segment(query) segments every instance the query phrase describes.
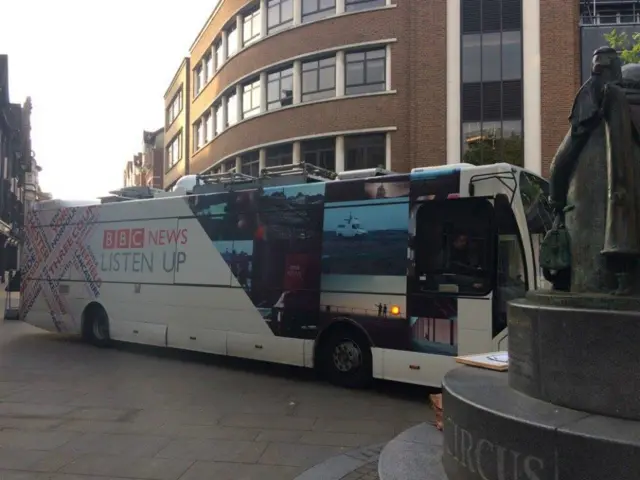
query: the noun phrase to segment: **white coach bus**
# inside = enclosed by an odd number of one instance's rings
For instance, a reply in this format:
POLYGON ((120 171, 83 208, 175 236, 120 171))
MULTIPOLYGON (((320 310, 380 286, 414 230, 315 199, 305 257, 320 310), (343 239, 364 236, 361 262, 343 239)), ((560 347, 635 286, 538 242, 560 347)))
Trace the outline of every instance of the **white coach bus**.
POLYGON ((475 166, 465 164, 415 169, 409 174, 398 174, 378 169, 337 174, 302 164, 264 169, 259 178, 236 174, 185 177, 181 184, 192 184, 187 191, 164 192, 145 188, 121 189, 113 197, 91 202, 48 201, 36 204, 27 219, 22 261, 21 320, 48 331, 78 334, 97 346, 109 346, 113 341, 139 343, 320 369, 335 384, 352 387, 363 387, 372 377, 439 387, 444 374, 455 365, 454 356, 503 349, 507 346, 506 303, 543 281, 537 259, 538 243, 551 224, 547 181, 510 164, 475 166), (344 234, 348 226, 366 234, 344 234))

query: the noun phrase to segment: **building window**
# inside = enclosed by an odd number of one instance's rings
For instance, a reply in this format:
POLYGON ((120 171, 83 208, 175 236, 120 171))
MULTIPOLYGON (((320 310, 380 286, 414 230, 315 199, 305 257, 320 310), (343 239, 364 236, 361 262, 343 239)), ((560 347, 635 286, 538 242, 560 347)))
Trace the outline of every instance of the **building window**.
POLYGON ((288 27, 293 24, 293 0, 267 0, 268 20, 268 33, 270 34, 288 27))
POLYGON ((235 124, 238 120, 237 115, 238 111, 237 106, 237 102, 238 100, 235 91, 233 93, 229 94, 226 101, 227 101, 226 108, 227 106, 227 120, 226 125, 227 127, 235 124))
POLYGON ((232 24, 227 31, 227 59, 237 53, 238 49, 238 39, 237 24, 232 24))
POLYGON ((247 45, 253 42, 259 38, 261 31, 261 13, 259 7, 249 13, 245 14, 243 21, 243 44, 247 45))
POLYGON ((170 125, 178 116, 182 109, 182 87, 172 99, 170 104, 167 110, 167 125, 170 125))
POLYGON ((203 87, 209 81, 213 78, 213 64, 211 54, 207 54, 203 60, 203 87))
POLYGON ((271 167, 292 164, 293 160, 293 144, 287 144, 283 145, 272 147, 266 149, 266 167, 271 167))
POLYGON ((215 61, 215 65, 216 71, 220 69, 220 68, 224 62, 224 54, 222 46, 222 42, 223 41, 219 40, 218 41, 214 43, 215 61))
POLYGON ((223 103, 219 102, 214 105, 215 125, 214 124, 215 131, 215 135, 219 135, 223 130, 224 126, 223 115, 223 109, 222 104, 223 103))
POLYGON ((336 61, 335 56, 327 58, 309 61, 302 64, 302 101, 309 101, 334 97, 336 85, 336 61))
POLYGON ((384 134, 376 134, 353 136, 345 136, 345 170, 357 170, 381 167, 386 169, 386 135, 384 134))
POLYGON ((522 97, 522 77, 521 0, 496 0, 479 2, 475 0, 462 0, 462 79, 461 124, 463 162, 483 165, 499 162, 505 162, 523 166, 522 97))
POLYGON ((210 111, 205 117, 205 142, 210 141, 214 138, 215 134, 214 129, 214 117, 212 113, 210 111))
POLYGON ((226 160, 223 164, 223 168, 224 172, 236 172, 236 162, 235 158, 231 158, 233 159, 226 160))
POLYGON ((308 22, 318 20, 336 14, 336 4, 335 0, 302 0, 302 22, 308 22))
POLYGON ((179 161, 181 160, 182 156, 182 135, 180 132, 169 144, 166 149, 166 168, 169 169, 179 161))
POLYGON ((260 86, 260 80, 256 78, 253 82, 243 85, 243 96, 242 100, 243 118, 247 118, 260 113, 260 99, 261 95, 260 86))
POLYGON ((241 173, 255 177, 258 177, 260 173, 259 164, 259 151, 253 151, 255 152, 250 152, 241 156, 241 173))
POLYGON ((348 12, 368 9, 385 6, 386 4, 386 0, 345 0, 345 10, 348 12))
POLYGON ((204 145, 205 141, 205 126, 203 120, 203 118, 194 124, 194 150, 198 150, 204 145))
POLYGON ((202 89, 204 85, 204 72, 202 64, 199 64, 196 68, 194 72, 194 91, 195 95, 199 94, 199 93, 202 89))
POLYGON ((303 162, 311 164, 328 170, 335 171, 335 138, 327 138, 323 139, 304 141, 301 144, 301 151, 303 162))
POLYGON ((368 93, 382 91, 386 90, 386 49, 380 49, 372 50, 361 52, 349 52, 346 56, 346 94, 348 95, 368 93))
POLYGON ((279 71, 268 74, 267 81, 267 96, 268 110, 273 110, 285 106, 292 105, 293 101, 293 68, 291 67, 279 71))

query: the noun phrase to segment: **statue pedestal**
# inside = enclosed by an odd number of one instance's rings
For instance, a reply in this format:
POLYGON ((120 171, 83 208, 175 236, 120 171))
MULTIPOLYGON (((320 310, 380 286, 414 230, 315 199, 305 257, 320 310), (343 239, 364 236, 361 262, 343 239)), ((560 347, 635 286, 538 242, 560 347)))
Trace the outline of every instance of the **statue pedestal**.
POLYGON ((509 373, 496 372, 470 367, 462 367, 447 374, 443 383, 443 402, 445 418, 443 464, 449 480, 483 479, 580 480, 600 480, 606 478, 621 480, 636 480, 640 468, 640 418, 640 308, 640 299, 532 292, 526 298, 511 303, 509 313, 509 373))

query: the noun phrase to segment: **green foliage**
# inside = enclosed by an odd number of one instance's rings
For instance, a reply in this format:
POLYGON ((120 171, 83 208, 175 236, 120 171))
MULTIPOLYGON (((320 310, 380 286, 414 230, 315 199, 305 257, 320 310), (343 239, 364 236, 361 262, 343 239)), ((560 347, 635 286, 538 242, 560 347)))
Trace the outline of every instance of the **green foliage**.
POLYGON ((511 134, 511 136, 504 138, 493 136, 487 136, 483 139, 471 143, 468 148, 463 157, 463 162, 478 165, 487 165, 496 163, 505 162, 518 166, 524 167, 523 156, 523 138, 519 135, 511 134))
POLYGON ((610 46, 618 51, 623 64, 636 63, 640 63, 640 33, 632 33, 631 39, 626 32, 618 33, 614 28, 610 33, 604 34, 604 38, 610 46))

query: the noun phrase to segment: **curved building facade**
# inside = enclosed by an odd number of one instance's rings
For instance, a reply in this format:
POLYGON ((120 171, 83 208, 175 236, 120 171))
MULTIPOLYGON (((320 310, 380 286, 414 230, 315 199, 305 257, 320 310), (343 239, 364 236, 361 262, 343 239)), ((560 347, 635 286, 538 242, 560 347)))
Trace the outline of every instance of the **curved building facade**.
POLYGON ((303 161, 338 171, 382 166, 395 171, 445 163, 511 161, 543 174, 566 129, 566 118, 580 78, 579 39, 579 1, 560 0, 379 0, 220 0, 190 49, 190 57, 183 61, 165 95, 165 188, 169 188, 184 174, 234 171, 256 175, 262 167, 303 161), (539 20, 547 17, 575 23, 575 27, 558 31, 559 25, 539 20), (565 81, 556 81, 560 72, 565 81))

